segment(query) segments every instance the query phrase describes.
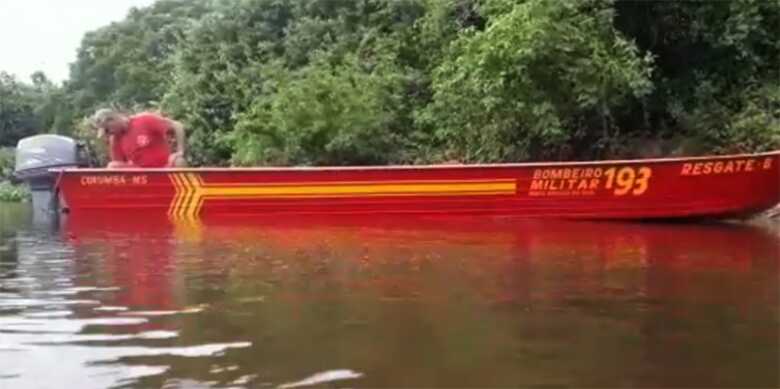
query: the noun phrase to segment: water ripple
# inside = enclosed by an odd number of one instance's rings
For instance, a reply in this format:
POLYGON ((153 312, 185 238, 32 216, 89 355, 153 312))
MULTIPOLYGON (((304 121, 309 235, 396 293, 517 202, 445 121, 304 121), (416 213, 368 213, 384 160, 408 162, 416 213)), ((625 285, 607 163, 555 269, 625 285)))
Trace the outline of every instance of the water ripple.
POLYGON ((202 312, 204 308, 202 307, 193 307, 180 310, 168 310, 146 311, 135 311, 121 312, 120 315, 125 316, 167 316, 181 314, 189 314, 202 312))
POLYGON ((73 314, 73 311, 67 310, 61 310, 59 311, 54 311, 34 312, 24 313, 23 316, 29 318, 56 318, 67 317, 73 314))
POLYGON ((340 380, 361 378, 364 374, 347 369, 341 369, 337 370, 331 370, 315 374, 299 381, 283 384, 278 387, 280 389, 294 388, 298 387, 315 385, 340 380))
POLYGON ((59 334, 47 334, 44 336, 37 335, 28 342, 23 342, 24 344, 35 345, 41 345, 50 344, 48 345, 92 342, 114 342, 130 340, 149 340, 170 339, 178 337, 179 333, 176 331, 150 331, 133 334, 114 335, 110 334, 69 334, 65 335, 59 334))
POLYGON ((88 326, 119 326, 136 325, 146 323, 148 320, 144 318, 99 318, 77 319, 59 319, 37 320, 9 317, 0 317, 0 332, 31 333, 76 333, 81 331, 88 326))
POLYGON ((16 308, 47 307, 78 305, 99 305, 101 301, 93 300, 52 300, 30 299, 20 298, 0 302, 0 310, 7 308, 16 308))
POLYGON ((94 311, 115 312, 120 312, 127 311, 129 308, 121 306, 99 306, 101 307, 97 307, 93 308, 94 311))

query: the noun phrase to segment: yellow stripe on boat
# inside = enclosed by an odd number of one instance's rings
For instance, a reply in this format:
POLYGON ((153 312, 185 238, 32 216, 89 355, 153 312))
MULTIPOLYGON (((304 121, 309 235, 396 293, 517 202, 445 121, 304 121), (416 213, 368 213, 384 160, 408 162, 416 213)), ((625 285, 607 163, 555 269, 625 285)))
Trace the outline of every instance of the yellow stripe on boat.
POLYGON ((292 183, 245 184, 241 183, 207 184, 203 182, 199 175, 192 173, 172 173, 170 179, 176 189, 168 214, 180 219, 193 219, 198 217, 206 199, 249 199, 260 198, 269 199, 333 197, 351 198, 372 197, 447 196, 514 195, 517 189, 517 182, 513 179, 481 180, 402 181, 392 182, 340 182, 292 183))

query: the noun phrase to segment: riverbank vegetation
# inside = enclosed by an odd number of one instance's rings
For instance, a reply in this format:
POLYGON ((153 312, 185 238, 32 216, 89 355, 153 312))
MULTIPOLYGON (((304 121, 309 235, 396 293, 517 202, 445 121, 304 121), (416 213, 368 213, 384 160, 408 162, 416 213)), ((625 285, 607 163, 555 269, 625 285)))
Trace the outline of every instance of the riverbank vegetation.
POLYGON ((28 84, 6 74, 0 76, 0 145, 12 146, 19 137, 36 132, 52 132, 89 137, 81 121, 96 108, 111 105, 134 111, 153 108, 182 121, 189 128, 190 162, 197 165, 328 165, 414 163, 595 159, 757 151, 780 148, 780 41, 776 38, 780 23, 780 3, 767 1, 715 2, 642 2, 627 0, 548 1, 542 0, 160 0, 150 7, 131 10, 124 20, 85 34, 68 80, 56 85, 37 72, 28 84))
POLYGON ((10 182, 14 164, 14 158, 13 149, 0 147, 0 202, 16 202, 29 200, 30 194, 26 187, 14 185, 10 182))

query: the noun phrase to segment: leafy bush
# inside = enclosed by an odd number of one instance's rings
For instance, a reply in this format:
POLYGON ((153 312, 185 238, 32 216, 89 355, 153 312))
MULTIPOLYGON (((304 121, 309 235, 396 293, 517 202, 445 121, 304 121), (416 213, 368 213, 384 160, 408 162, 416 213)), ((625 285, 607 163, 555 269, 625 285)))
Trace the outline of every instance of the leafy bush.
POLYGON ((0 181, 0 202, 10 202, 29 201, 30 197, 30 192, 26 187, 19 185, 20 186, 14 185, 7 181, 0 181))
POLYGON ((725 143, 730 152, 766 151, 780 149, 780 84, 770 84, 764 87, 748 90, 747 95, 744 99, 745 103, 743 107, 732 116, 727 126, 727 139, 725 143))
POLYGON ((29 200, 30 194, 26 187, 22 185, 14 185, 9 180, 11 179, 15 163, 14 148, 0 148, 0 202, 16 202, 29 200))
POLYGON ((4 181, 10 179, 15 167, 15 155, 14 148, 6 147, 7 148, 0 147, 0 181, 4 181))
POLYGON ((241 165, 249 165, 261 163, 314 165, 365 164, 384 164, 397 159, 398 139, 401 135, 392 129, 394 106, 399 103, 393 99, 394 89, 400 88, 400 83, 392 69, 375 68, 373 72, 362 70, 356 59, 352 58, 348 63, 331 65, 324 61, 318 61, 296 72, 282 73, 277 79, 275 93, 256 100, 247 115, 240 116, 235 147, 234 162, 241 165))
POLYGON ((688 138, 694 138, 701 146, 701 152, 740 153, 780 149, 780 85, 769 84, 762 86, 745 86, 744 90, 725 97, 716 95, 710 83, 703 83, 697 90, 702 103, 689 112, 683 111, 677 113, 677 119, 686 130, 688 138))
POLYGON ((614 111, 619 110, 630 98, 641 98, 651 91, 651 58, 641 55, 636 47, 611 25, 615 10, 596 0, 580 2, 532 0, 514 6, 503 0, 490 2, 509 10, 492 17, 483 31, 470 30, 454 42, 444 62, 434 71, 434 103, 422 111, 421 120, 436 128, 438 136, 464 160, 478 162, 516 160, 554 156, 557 149, 594 132, 603 139, 609 138, 616 129, 612 119, 614 111))

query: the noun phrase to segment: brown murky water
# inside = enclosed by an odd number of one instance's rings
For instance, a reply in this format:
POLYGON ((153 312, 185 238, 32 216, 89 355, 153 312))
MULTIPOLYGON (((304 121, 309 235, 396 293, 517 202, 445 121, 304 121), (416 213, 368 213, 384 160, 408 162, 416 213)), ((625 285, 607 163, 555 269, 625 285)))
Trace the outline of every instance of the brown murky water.
POLYGON ((0 205, 0 388, 209 387, 696 387, 777 387, 780 383, 779 279, 780 239, 776 230, 738 225, 698 225, 548 222, 501 219, 462 219, 381 218, 341 220, 238 220, 178 225, 136 216, 70 218, 57 225, 34 220, 25 206, 0 205))

